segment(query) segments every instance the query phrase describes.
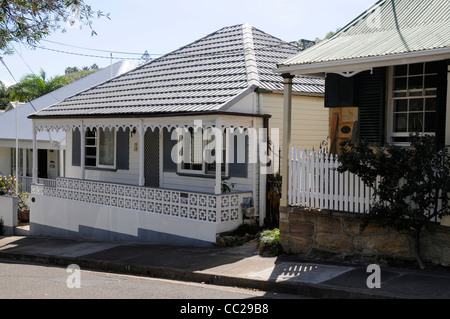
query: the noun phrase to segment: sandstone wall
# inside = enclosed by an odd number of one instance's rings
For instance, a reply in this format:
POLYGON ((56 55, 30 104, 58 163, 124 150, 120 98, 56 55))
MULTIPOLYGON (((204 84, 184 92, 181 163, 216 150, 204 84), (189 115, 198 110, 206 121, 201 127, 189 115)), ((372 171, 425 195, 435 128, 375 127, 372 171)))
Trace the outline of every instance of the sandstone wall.
MULTIPOLYGON (((415 259, 415 239, 407 232, 400 232, 370 224, 363 230, 357 214, 308 209, 297 207, 280 207, 280 239, 283 249, 286 253, 312 255, 317 255, 362 256, 369 257, 384 256, 401 259, 415 259)), ((430 223, 422 230, 421 241, 421 254, 423 260, 450 267, 450 227, 441 226, 435 223, 430 223)))

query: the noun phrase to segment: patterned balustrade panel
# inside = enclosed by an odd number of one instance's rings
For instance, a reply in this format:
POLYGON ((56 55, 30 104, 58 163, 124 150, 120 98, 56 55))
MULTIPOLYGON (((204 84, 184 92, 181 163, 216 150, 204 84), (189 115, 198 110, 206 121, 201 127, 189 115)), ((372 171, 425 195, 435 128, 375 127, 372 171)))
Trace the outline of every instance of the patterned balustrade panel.
POLYGON ((234 193, 218 195, 203 193, 186 192, 175 190, 162 189, 110 183, 62 178, 56 179, 56 187, 52 187, 41 185, 32 185, 32 194, 41 195, 96 204, 173 216, 201 221, 218 223, 236 220, 242 216, 241 205, 243 198, 252 196, 252 192, 240 193, 234 193))

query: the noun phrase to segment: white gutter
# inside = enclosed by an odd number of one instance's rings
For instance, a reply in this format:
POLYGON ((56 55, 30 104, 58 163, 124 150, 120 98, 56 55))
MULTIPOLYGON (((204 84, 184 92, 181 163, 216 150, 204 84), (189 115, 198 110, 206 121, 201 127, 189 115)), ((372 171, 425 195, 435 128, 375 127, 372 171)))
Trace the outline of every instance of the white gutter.
POLYGON ((381 67, 421 62, 436 61, 450 58, 450 47, 428 50, 372 57, 362 58, 356 58, 344 60, 295 65, 286 66, 282 66, 273 70, 276 73, 284 74, 301 75, 329 73, 359 72, 372 69, 376 67, 381 67))

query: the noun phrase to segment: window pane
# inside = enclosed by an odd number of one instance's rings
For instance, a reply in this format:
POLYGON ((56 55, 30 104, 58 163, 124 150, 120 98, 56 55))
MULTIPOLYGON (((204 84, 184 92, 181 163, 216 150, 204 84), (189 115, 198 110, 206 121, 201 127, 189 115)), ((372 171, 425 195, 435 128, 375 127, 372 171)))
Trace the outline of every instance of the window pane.
POLYGON ((436 130, 436 124, 435 126, 436 118, 436 113, 434 112, 426 112, 425 115, 425 132, 435 132, 436 130))
POLYGON ((439 71, 439 62, 427 62, 425 66, 425 73, 427 74, 438 73, 439 71))
POLYGON ((394 72, 394 76, 406 76, 407 74, 407 65, 399 65, 401 66, 396 66, 394 72))
POLYGON ((394 132, 407 132, 407 114, 405 113, 401 113, 397 114, 394 114, 394 132))
POLYGON ((415 77, 410 77, 408 81, 408 89, 411 90, 418 89, 422 89, 423 87, 423 77, 421 76, 413 76, 415 77))
POLYGON ((409 104, 409 111, 423 111, 423 106, 424 100, 422 99, 410 99, 409 104))
POLYGON ((203 134, 201 129, 194 130, 193 128, 189 128, 189 130, 185 131, 183 135, 183 157, 182 168, 188 170, 202 171, 203 167, 202 160, 203 162, 203 134))
POLYGON ((435 111, 436 109, 436 99, 434 98, 429 98, 425 99, 425 110, 428 111, 435 111))
POLYGON ((419 113, 409 113, 408 120, 408 132, 423 132, 423 115, 425 115, 421 112, 419 113))
POLYGON ((114 166, 115 163, 114 158, 114 151, 115 147, 114 142, 114 136, 115 134, 114 129, 107 129, 105 130, 101 129, 100 131, 99 152, 99 165, 114 166))
POLYGON ((394 81, 394 89, 395 91, 400 90, 406 90, 407 88, 407 78, 405 77, 403 78, 395 78, 394 81))
POLYGON ((424 63, 419 63, 415 64, 411 64, 409 67, 409 75, 414 75, 423 74, 424 70, 424 63))
POLYGON ((96 165, 96 158, 86 158, 85 161, 85 166, 90 166, 95 167, 96 165))
POLYGON ((429 76, 425 76, 425 88, 435 88, 437 87, 437 83, 438 79, 436 75, 433 75, 429 76))
POLYGON ((395 100, 394 103, 394 112, 406 112, 407 110, 407 100, 395 100))

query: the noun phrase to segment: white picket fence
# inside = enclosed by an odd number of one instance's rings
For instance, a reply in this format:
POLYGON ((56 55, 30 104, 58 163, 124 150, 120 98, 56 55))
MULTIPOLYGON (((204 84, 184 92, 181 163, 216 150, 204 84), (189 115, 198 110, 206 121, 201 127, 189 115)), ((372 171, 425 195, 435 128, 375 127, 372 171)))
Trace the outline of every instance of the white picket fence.
POLYGON ((337 156, 329 155, 325 152, 319 151, 308 151, 295 147, 290 148, 288 192, 288 203, 292 206, 300 206, 358 213, 368 212, 371 203, 373 199, 373 189, 365 185, 358 176, 349 172, 339 173, 336 169, 339 165, 337 156))
MULTIPOLYGON (((328 155, 328 153, 320 151, 311 151, 303 150, 297 147, 290 147, 288 191, 288 204, 291 206, 300 206, 305 207, 357 213, 367 213, 374 198, 374 190, 370 187, 364 184, 362 180, 356 175, 347 171, 342 173, 336 171, 339 165, 338 156, 328 155)), ((438 210, 442 207, 442 203, 439 199, 438 210)), ((436 217, 432 221, 439 222, 440 218, 436 217)), ((375 184, 378 184, 381 180, 379 176, 375 184)), ((429 215, 432 211, 426 211, 429 215)))

